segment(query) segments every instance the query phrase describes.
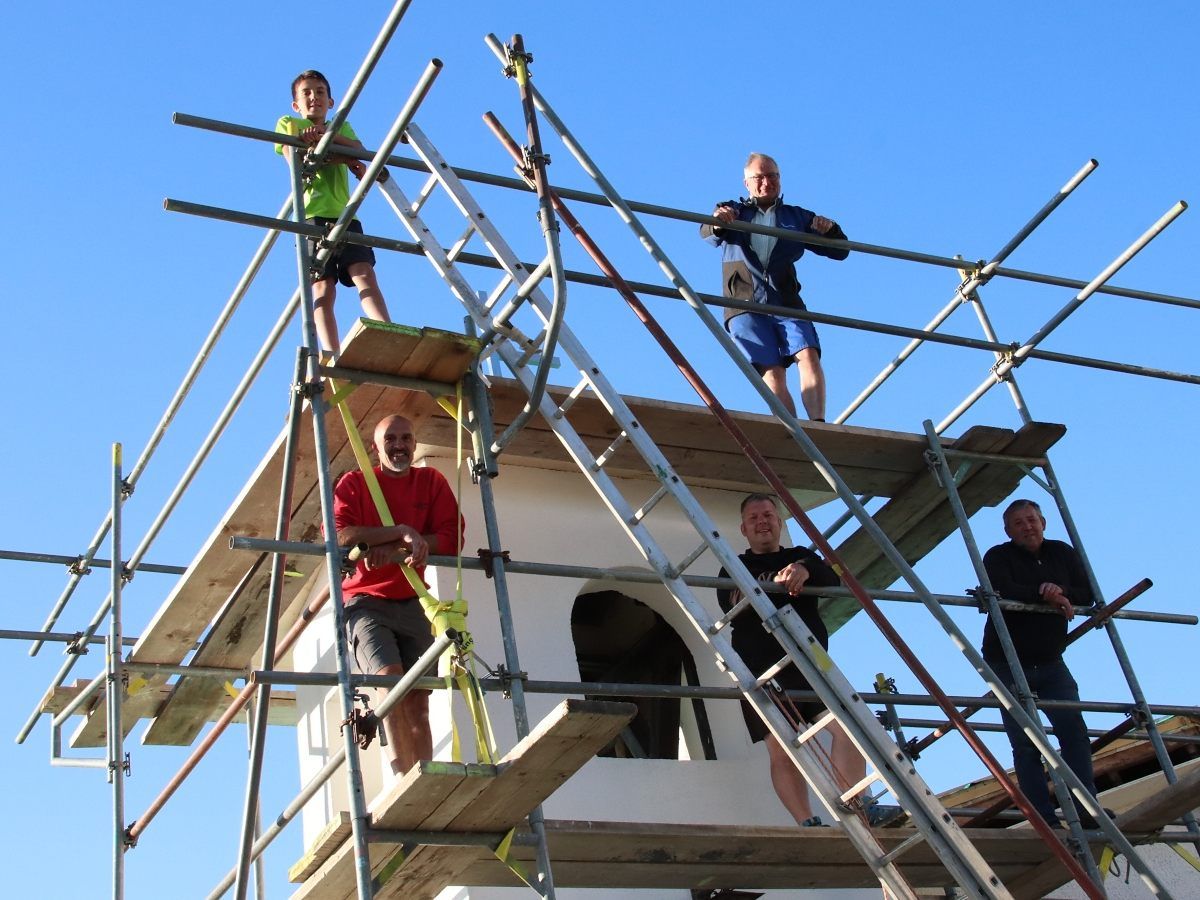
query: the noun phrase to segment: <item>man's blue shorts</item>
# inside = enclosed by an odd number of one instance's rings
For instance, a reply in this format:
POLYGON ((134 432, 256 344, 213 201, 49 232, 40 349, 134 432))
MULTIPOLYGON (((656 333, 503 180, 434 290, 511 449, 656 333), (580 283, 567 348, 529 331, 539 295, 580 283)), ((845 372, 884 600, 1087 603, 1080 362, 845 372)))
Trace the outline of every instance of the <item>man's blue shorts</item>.
POLYGON ((742 313, 726 321, 726 327, 735 342, 758 369, 775 366, 789 366, 795 362, 795 355, 804 349, 814 348, 820 356, 821 348, 815 328, 810 321, 755 313, 742 313))

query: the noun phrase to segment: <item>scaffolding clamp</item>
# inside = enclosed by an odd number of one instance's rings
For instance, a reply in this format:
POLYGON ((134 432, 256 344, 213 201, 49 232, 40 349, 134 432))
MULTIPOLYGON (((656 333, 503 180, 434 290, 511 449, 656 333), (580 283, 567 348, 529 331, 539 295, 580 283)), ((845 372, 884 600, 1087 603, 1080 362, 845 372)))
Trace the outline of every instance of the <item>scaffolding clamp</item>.
POLYGON ((126 565, 122 563, 120 577, 123 584, 127 584, 133 580, 135 574, 135 570, 131 569, 126 565))
POLYGON ((946 489, 942 477, 940 463, 938 456, 932 449, 926 449, 923 453, 923 457, 927 468, 929 469, 939 488, 946 489))
POLYGON ((1011 380, 1011 373, 1021 361, 1015 355, 1020 346, 1017 342, 1008 344, 1008 349, 998 355, 997 359, 991 368, 998 382, 1006 382, 1011 380))
POLYGON ((125 777, 131 776, 131 759, 130 755, 127 751, 121 764, 113 761, 108 764, 108 770, 110 775, 110 779, 119 767, 125 777))
POLYGON ((517 77, 517 64, 513 61, 519 59, 527 66, 532 63, 534 58, 532 53, 525 51, 517 51, 511 43, 505 47, 508 63, 503 67, 502 72, 506 78, 513 78, 517 77))
POLYGON ((975 600, 977 611, 983 614, 988 614, 990 605, 989 601, 993 599, 998 601, 999 597, 992 592, 987 591, 981 586, 977 586, 973 588, 966 589, 965 593, 970 596, 975 600))
POLYGON ((122 843, 125 850, 132 849, 137 846, 137 838, 133 833, 133 829, 138 824, 136 820, 128 824, 122 833, 122 843))
POLYGON ((366 750, 378 735, 381 746, 386 746, 386 740, 383 733, 379 727, 379 719, 368 705, 368 696, 363 693, 355 693, 354 699, 362 703, 364 707, 360 710, 357 706, 352 709, 350 715, 342 722, 339 730, 344 733, 346 726, 351 728, 354 742, 362 750, 366 750))
POLYGON ((524 683, 528 681, 528 673, 524 671, 519 671, 514 673, 509 671, 504 664, 497 664, 495 671, 495 675, 501 684, 502 696, 508 700, 512 700, 511 684, 515 681, 524 683))
POLYGON ((72 563, 67 566, 68 572, 73 575, 80 576, 91 574, 92 569, 87 563, 87 559, 85 555, 79 555, 72 563))
POLYGON ((487 548, 478 548, 477 555, 483 565, 483 571, 488 579, 494 578, 494 563, 497 558, 504 563, 510 562, 510 552, 506 550, 493 551, 487 548))
POLYGON ((74 633, 71 638, 64 646, 64 655, 86 655, 88 652, 88 640, 84 633, 80 631, 74 633))

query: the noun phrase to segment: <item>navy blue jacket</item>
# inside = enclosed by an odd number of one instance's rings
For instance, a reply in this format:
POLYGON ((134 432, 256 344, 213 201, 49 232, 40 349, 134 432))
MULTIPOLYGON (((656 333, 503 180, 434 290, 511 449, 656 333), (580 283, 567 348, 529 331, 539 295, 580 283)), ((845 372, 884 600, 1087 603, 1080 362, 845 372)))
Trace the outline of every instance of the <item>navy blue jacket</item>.
MULTIPOLYGON (((801 286, 796 276, 795 263, 808 250, 831 259, 844 260, 849 254, 848 250, 804 245, 802 242, 778 239, 765 266, 752 249, 750 233, 706 224, 700 227, 701 236, 712 245, 722 249, 723 294, 728 298, 797 309, 807 309, 800 296, 801 286)), ((846 235, 836 223, 826 235, 820 235, 811 227, 815 212, 779 202, 776 208, 776 227, 841 240, 846 240, 846 235)), ((738 209, 738 221, 751 223, 756 213, 755 203, 740 201, 735 204, 738 209)), ((726 321, 745 310, 725 308, 726 321)))

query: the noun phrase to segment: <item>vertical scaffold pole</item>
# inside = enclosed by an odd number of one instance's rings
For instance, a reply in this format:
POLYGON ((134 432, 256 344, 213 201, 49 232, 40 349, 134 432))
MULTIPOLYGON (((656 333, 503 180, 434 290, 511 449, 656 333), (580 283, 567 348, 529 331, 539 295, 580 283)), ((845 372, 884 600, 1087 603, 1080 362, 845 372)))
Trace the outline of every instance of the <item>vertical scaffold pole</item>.
POLYGON ((127 844, 124 817, 124 758, 121 704, 124 687, 123 681, 121 603, 124 574, 121 552, 121 512, 125 485, 122 475, 122 445, 116 442, 112 446, 112 465, 111 560, 110 579, 112 599, 109 614, 111 626, 106 644, 107 693, 107 777, 113 788, 113 848, 112 893, 113 900, 124 900, 124 855, 127 844))
MULTIPOLYGON (((945 491, 987 605, 989 617, 993 625, 1014 683, 1013 693, 1028 715, 1031 724, 1021 726, 1031 741, 1050 743, 1041 723, 1036 705, 1000 607, 998 598, 986 569, 941 442, 930 420, 925 420, 924 427, 938 478, 945 491)), ((1075 804, 1071 802, 1071 789, 1064 777, 1065 764, 1060 756, 1047 757, 1056 797, 1077 848, 1084 848, 1087 842, 1083 834, 1075 804)), ((1076 854, 1096 884, 1103 884, 1103 879, 1090 852, 1081 852, 1076 854)), ((1098 818, 1105 832, 1117 829, 1105 816, 1098 818)))
MULTIPOLYGON (((497 472, 490 448, 495 437, 486 388, 473 368, 466 377, 472 407, 471 430, 476 458, 472 476, 478 481, 491 565, 490 577, 493 581, 506 667, 509 678, 507 689, 511 695, 517 741, 529 736, 530 726, 524 690, 524 674, 520 667, 515 629, 507 584, 502 545, 491 480, 497 472)), ((540 804, 529 813, 530 827, 537 839, 538 884, 543 897, 552 900, 555 896, 550 857, 548 852, 542 808, 540 804)))
MULTIPOLYGON (((328 405, 323 396, 323 386, 319 373, 318 346, 309 271, 310 261, 305 236, 296 235, 304 345, 307 351, 306 387, 312 416, 322 523, 326 549, 326 564, 335 629, 334 642, 342 717, 349 721, 354 711, 354 690, 350 680, 350 668, 345 638, 345 613, 341 588, 341 556, 333 514, 333 488, 330 477, 328 444, 325 420, 328 405)), ((348 791, 355 855, 356 882, 359 900, 370 900, 373 896, 367 827, 367 808, 359 755, 353 728, 342 729, 346 759, 348 791)), ((292 181, 294 214, 297 222, 304 222, 304 202, 300 160, 294 152, 288 155, 292 181)))
MULTIPOLYGON (((250 851, 254 842, 259 820, 261 775, 272 687, 267 683, 259 683, 250 712, 251 730, 249 768, 238 857, 235 896, 238 900, 245 900, 249 887, 250 851)), ((289 540, 296 453, 302 414, 304 378, 308 360, 308 350, 302 346, 298 351, 291 387, 276 527, 276 540, 289 540)), ((272 558, 260 669, 273 669, 276 650, 279 610, 285 575, 286 554, 277 552, 272 558)))
MULTIPOLYGON (((1157 760, 1168 784, 1174 784, 1178 779, 1167 748, 1151 712, 1116 625, 1111 617, 1107 617, 1104 626, 1135 703, 1137 718, 1146 730, 1157 760)), ((1050 494, 1054 499, 1071 543, 1079 554, 1098 605, 1104 606, 1103 594, 1055 471, 1048 458, 1044 469, 1050 494)), ((1004 379, 1022 422, 1028 424, 1034 420, 1017 382, 1015 372, 1010 370, 1004 379)), ((973 290, 971 297, 982 331, 988 340, 996 341, 996 333, 977 290, 973 290)), ((1190 833, 1197 838, 1194 846, 1200 853, 1200 826, 1193 812, 1187 812, 1182 818, 1190 833)), ((997 362, 1002 358, 996 354, 997 362)))

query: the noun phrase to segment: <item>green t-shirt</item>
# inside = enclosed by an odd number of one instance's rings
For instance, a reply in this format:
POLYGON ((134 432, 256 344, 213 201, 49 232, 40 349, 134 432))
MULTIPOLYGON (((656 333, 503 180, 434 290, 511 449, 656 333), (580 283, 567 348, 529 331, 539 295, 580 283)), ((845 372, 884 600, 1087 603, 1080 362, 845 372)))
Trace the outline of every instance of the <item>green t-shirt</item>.
MULTIPOLYGON (((304 195, 306 217, 339 218, 349 201, 348 170, 345 164, 326 164, 316 172, 304 195)), ((284 115, 278 121, 275 128, 276 132, 298 137, 303 130, 314 124, 306 118, 300 118, 284 115)), ((339 134, 352 140, 359 140, 348 122, 341 126, 339 134)), ((282 154, 284 146, 275 144, 276 152, 282 154)))

